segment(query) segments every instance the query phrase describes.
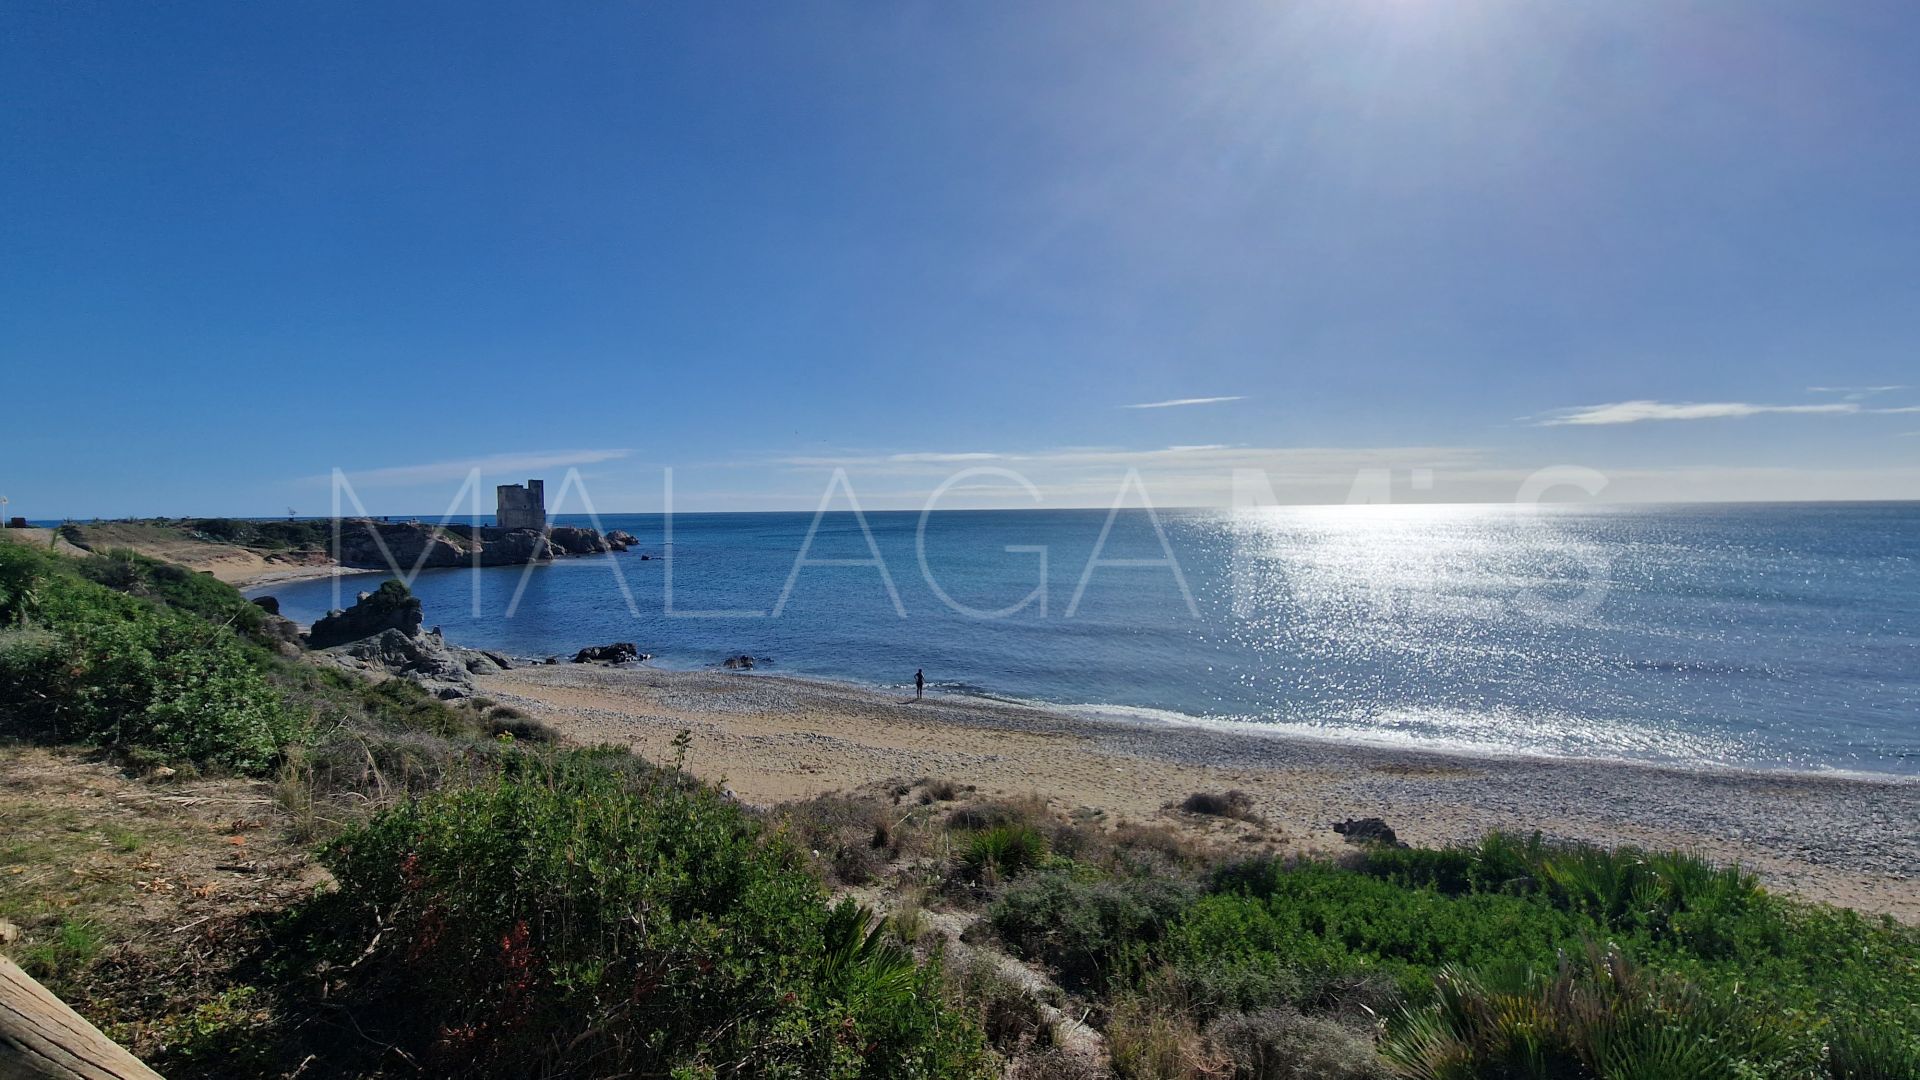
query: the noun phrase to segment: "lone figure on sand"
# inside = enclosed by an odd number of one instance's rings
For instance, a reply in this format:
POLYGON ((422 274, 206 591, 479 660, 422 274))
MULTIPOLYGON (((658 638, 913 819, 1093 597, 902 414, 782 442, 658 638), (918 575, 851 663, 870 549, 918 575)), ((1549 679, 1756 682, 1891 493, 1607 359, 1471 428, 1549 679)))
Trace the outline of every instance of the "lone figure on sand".
POLYGON ((915 684, 916 691, 915 700, 917 701, 923 699, 925 681, 923 669, 916 669, 915 684))

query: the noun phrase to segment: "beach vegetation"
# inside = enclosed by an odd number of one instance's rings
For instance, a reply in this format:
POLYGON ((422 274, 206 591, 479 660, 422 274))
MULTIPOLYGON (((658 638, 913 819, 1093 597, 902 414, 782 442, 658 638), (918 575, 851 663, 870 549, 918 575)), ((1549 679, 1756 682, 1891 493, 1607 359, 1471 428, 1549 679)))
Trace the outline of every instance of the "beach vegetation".
POLYGON ((971 879, 986 884, 992 884, 1016 877, 1040 865, 1047 855, 1047 838, 1035 827, 1022 823, 994 824, 967 837, 961 857, 962 866, 971 879))
POLYGON ((265 772, 277 762, 282 748, 301 734, 300 718, 288 713, 267 678, 264 651, 233 632, 235 606, 220 606, 208 590, 170 574, 148 575, 140 562, 99 557, 78 562, 22 545, 0 543, 0 582, 7 583, 0 618, 10 629, 0 644, 0 732, 17 738, 96 745, 117 752, 147 751, 245 772, 265 772), (115 590, 94 577, 156 590, 150 597, 115 590), (208 621, 208 614, 228 619, 223 625, 208 621))
POLYGON ((1189 906, 1194 890, 1179 881, 1153 877, 1109 877, 1089 875, 1073 866, 1047 867, 1006 886, 991 905, 987 915, 996 932, 1021 956, 1046 966, 1069 991, 1097 994, 1124 980, 1143 950, 1159 943, 1176 916, 1189 906))
POLYGON ((1005 1059, 1011 1060, 1045 1051, 1057 1044, 1057 1034, 1048 1012, 1028 987, 1008 977, 991 962, 976 957, 952 966, 947 973, 944 993, 955 1008, 969 1018, 991 1048, 1005 1059))
MULTIPOLYGON (((1685 853, 1597 847, 1495 833, 1472 845, 1435 849, 1377 847, 1343 861, 1262 856, 1223 863, 1182 889, 1168 875, 1128 873, 1122 865, 1057 864, 1000 887, 987 917, 1007 949, 1054 972, 1065 988, 1105 1005, 1116 1071, 1124 1075, 1214 1075, 1216 1053, 1232 1059, 1224 1075, 1288 1075, 1271 1061, 1300 1059, 1301 1040, 1353 1059, 1356 1077, 1391 1066, 1394 1075, 1427 1078, 1503 1076, 1548 1078, 1907 1076, 1920 1043, 1920 929, 1768 893, 1748 872, 1685 853), (1380 1061, 1354 1050, 1378 1039, 1380 1061)), ((1313 1075, 1347 1075, 1331 1061, 1313 1075)))
POLYGON ((1244 791, 1235 789, 1222 792, 1208 791, 1195 792, 1171 806, 1187 813, 1249 821, 1260 820, 1254 810, 1252 797, 1244 791))
POLYGON ((847 901, 831 906, 797 850, 708 787, 613 752, 507 756, 493 776, 405 801, 333 841, 324 858, 340 883, 325 922, 342 961, 357 964, 352 991, 390 1026, 385 1033, 439 1068, 499 1077, 538 1074, 731 1075, 749 1061, 754 1075, 893 1077, 977 1076, 982 1058, 976 1030, 940 1006, 937 966, 919 964, 867 912, 847 901))

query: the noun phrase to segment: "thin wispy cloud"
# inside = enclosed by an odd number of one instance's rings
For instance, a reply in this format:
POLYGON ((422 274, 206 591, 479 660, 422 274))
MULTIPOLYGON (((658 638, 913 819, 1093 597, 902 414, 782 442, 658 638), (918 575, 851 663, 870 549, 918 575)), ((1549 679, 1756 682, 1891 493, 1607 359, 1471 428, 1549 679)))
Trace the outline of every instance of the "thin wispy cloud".
POLYGON ((1656 421, 1682 421, 1741 418, 1770 414, 1851 414, 1863 411, 1859 405, 1851 402, 1815 404, 1773 405, 1738 402, 1670 403, 1653 400, 1635 400, 1559 410, 1536 421, 1537 426, 1583 426, 1614 425, 1656 421))
POLYGON ((1893 385, 1865 386, 1813 386, 1807 388, 1809 393, 1839 394, 1851 401, 1859 401, 1880 394, 1910 389, 1909 385, 1893 385))
POLYGON ((998 459, 1001 455, 991 452, 959 452, 955 453, 935 452, 918 452, 891 455, 890 460, 901 463, 962 463, 966 462, 998 459))
MULTIPOLYGON (((400 487, 462 481, 476 468, 485 476, 520 476, 544 470, 600 463, 626 457, 632 452, 627 449, 584 449, 507 453, 460 460, 385 467, 363 470, 342 470, 356 487, 400 487)), ((308 480, 324 482, 330 480, 330 474, 308 480)))
POLYGON ((1155 409, 1194 406, 1226 403, 1246 400, 1246 395, 1236 395, 1232 396, 1219 396, 1173 399, 1155 402, 1131 404, 1120 406, 1126 409, 1155 409))

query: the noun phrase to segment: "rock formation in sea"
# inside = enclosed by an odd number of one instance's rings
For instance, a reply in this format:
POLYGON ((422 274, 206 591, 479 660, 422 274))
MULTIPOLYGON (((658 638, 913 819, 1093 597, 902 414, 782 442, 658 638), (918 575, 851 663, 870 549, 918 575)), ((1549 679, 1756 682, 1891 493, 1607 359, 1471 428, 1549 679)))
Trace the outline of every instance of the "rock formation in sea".
POLYGON ((628 642, 617 642, 606 645, 583 648, 573 658, 574 663, 600 662, 617 664, 632 661, 651 659, 651 654, 639 652, 635 644, 628 642))
POLYGON ((625 550, 636 541, 628 534, 617 532, 604 539, 596 529, 557 525, 542 530, 477 527, 455 523, 390 522, 367 519, 343 519, 333 554, 340 566, 371 569, 398 569, 517 565, 569 555, 586 555, 625 550))

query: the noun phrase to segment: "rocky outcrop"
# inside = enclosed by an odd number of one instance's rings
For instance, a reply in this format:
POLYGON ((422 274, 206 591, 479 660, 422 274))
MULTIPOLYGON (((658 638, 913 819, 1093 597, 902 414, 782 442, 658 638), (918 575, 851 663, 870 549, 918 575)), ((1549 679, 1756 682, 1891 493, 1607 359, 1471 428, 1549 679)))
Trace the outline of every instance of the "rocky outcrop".
POLYGON ((752 670, 756 663, 756 659, 746 654, 741 654, 729 657, 722 662, 721 667, 730 670, 752 670))
POLYGON ((631 534, 622 530, 611 530, 606 537, 608 548, 614 551, 624 552, 638 543, 637 538, 631 534))
POLYGON ((269 615, 280 616, 280 606, 276 596, 257 596, 250 601, 269 615))
POLYGON ((469 696, 473 690, 472 676, 477 666, 483 674, 495 669, 483 654, 449 647, 436 627, 432 632, 410 635, 389 628, 374 636, 322 650, 319 655, 344 668, 411 679, 439 698, 451 699, 469 696))
POLYGON ((408 570, 414 567, 448 567, 472 561, 470 549, 454 534, 415 523, 344 522, 333 555, 340 565, 359 568, 408 570))
POLYGON ((416 522, 389 522, 355 519, 342 522, 334 557, 343 566, 376 569, 399 569, 518 565, 569 555, 587 555, 619 550, 595 529, 555 525, 545 531, 471 526, 459 524, 432 525, 416 522))
POLYGON ((396 580, 389 580, 372 593, 361 592, 352 608, 341 611, 333 611, 312 625, 307 642, 310 648, 322 649, 375 636, 391 628, 407 638, 417 634, 423 620, 420 601, 412 596, 404 584, 396 580))
MULTIPOLYGON (((333 612, 315 623, 306 640, 313 657, 349 670, 412 680, 443 700, 470 696, 473 692, 473 676, 506 670, 514 666, 504 654, 448 646, 439 627, 421 632, 421 604, 399 580, 389 580, 373 593, 361 593, 352 608, 333 612)), ((294 625, 277 615, 266 615, 268 631, 277 634, 279 624, 294 625)))
MULTIPOLYGON (((480 566, 519 565, 552 559, 564 553, 539 532, 528 530, 506 530, 485 529, 479 530, 476 540, 480 547, 480 566)), ((470 553, 465 561, 470 566, 473 558, 470 553)))
POLYGON ((596 530, 567 526, 553 526, 548 531, 548 538, 553 546, 568 554, 581 555, 604 553, 609 550, 609 546, 596 530))
POLYGON ((591 662, 618 663, 650 659, 652 655, 640 653, 634 643, 622 642, 607 645, 585 648, 579 651, 573 658, 573 663, 587 663, 591 662))

